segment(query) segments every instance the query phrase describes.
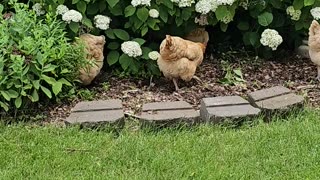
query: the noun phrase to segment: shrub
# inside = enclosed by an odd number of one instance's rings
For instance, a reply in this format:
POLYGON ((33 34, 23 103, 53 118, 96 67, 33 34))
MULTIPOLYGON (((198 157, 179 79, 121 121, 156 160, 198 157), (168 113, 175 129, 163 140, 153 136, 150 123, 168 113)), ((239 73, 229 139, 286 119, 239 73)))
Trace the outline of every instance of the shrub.
MULTIPOLYGON (((70 31, 70 36, 77 36, 79 32, 90 32, 96 34, 104 34, 108 37, 107 42, 108 53, 106 62, 110 65, 120 64, 123 70, 135 74, 140 73, 155 74, 159 73, 154 62, 148 57, 148 53, 153 50, 158 50, 160 41, 166 33, 181 36, 201 25, 206 26, 215 26, 220 28, 221 32, 231 32, 225 35, 236 35, 235 38, 240 37, 246 46, 252 47, 263 55, 270 56, 273 50, 276 50, 279 44, 286 44, 292 47, 299 45, 304 37, 312 19, 310 12, 311 8, 320 6, 320 1, 314 0, 221 0, 153 0, 74 0, 70 1, 62 0, 52 0, 41 4, 46 11, 52 10, 56 12, 57 6, 64 4, 67 8, 80 12, 82 17, 81 21, 76 20, 66 24, 70 31), (132 57, 125 54, 121 50, 121 44, 125 41, 137 41, 142 47, 142 56, 132 57), (279 34, 279 36, 271 33, 266 33, 268 41, 261 41, 261 34, 267 29, 275 29, 279 34)), ((60 17, 66 20, 71 14, 63 15, 60 17)), ((35 3, 44 2, 37 0, 31 0, 35 3)), ((215 40, 215 34, 212 34, 212 39, 215 40)), ((63 14, 62 10, 57 13, 63 14)))
POLYGON ((14 15, 9 19, 0 18, 0 106, 7 111, 12 107, 19 108, 30 105, 30 103, 35 102, 42 101, 53 98, 57 99, 64 94, 72 92, 76 79, 78 71, 84 61, 85 54, 83 52, 83 47, 79 45, 71 45, 65 35, 64 29, 61 25, 60 21, 55 18, 51 13, 47 13, 43 20, 39 20, 35 13, 29 10, 24 4, 16 3, 13 4, 14 15))

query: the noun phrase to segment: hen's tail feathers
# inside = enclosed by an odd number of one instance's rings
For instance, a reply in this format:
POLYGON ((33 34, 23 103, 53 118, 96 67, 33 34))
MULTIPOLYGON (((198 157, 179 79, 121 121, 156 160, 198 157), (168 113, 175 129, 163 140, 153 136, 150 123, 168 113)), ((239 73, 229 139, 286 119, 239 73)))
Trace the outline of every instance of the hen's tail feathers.
POLYGON ((309 31, 309 36, 312 36, 318 33, 319 33, 320 27, 319 23, 315 20, 313 20, 310 26, 309 31))
POLYGON ((170 35, 166 35, 166 47, 168 47, 172 46, 172 37, 170 35))

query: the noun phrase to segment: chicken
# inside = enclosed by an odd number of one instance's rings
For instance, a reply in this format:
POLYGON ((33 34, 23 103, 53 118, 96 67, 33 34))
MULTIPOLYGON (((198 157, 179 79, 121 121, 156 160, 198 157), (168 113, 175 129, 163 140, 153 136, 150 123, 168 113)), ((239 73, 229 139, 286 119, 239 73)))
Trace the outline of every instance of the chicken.
POLYGON ((202 63, 206 46, 206 45, 202 43, 198 43, 183 39, 179 37, 175 36, 166 35, 166 37, 160 45, 160 55, 157 61, 160 70, 164 75, 167 78, 173 81, 176 90, 180 90, 179 89, 177 82, 179 78, 185 81, 190 81, 192 78, 200 81, 200 79, 194 75, 198 66, 202 63))
POLYGON ((90 85, 93 80, 100 72, 100 71, 103 66, 103 62, 104 58, 103 51, 105 43, 105 38, 102 34, 102 36, 96 36, 89 34, 82 34, 79 38, 85 44, 87 56, 86 59, 91 62, 84 68, 80 70, 79 78, 81 81, 83 85, 90 85))
POLYGON ((309 29, 309 40, 308 38, 309 53, 311 61, 316 64, 318 73, 317 78, 320 82, 320 27, 319 23, 315 20, 313 20, 311 25, 309 29))
POLYGON ((198 28, 194 30, 189 33, 189 34, 184 37, 186 40, 190 40, 190 41, 203 43, 206 47, 209 40, 209 35, 207 31, 206 32, 205 28, 198 28))

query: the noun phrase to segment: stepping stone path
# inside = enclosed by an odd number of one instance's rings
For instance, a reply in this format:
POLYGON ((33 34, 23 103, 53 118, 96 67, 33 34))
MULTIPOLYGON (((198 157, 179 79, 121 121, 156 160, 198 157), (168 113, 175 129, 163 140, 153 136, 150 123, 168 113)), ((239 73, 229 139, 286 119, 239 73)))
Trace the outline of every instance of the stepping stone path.
POLYGON ((162 125, 178 123, 183 122, 181 123, 191 124, 195 123, 199 121, 199 113, 193 109, 193 107, 188 103, 184 101, 177 101, 173 102, 159 102, 144 104, 142 108, 142 112, 140 116, 139 117, 140 121, 147 124, 154 125, 162 125))
POLYGON ((225 119, 229 119, 234 120, 245 117, 253 117, 259 114, 261 110, 252 106, 251 106, 249 102, 239 96, 225 96, 223 97, 204 98, 201 102, 201 104, 200 115, 203 121, 216 123, 224 121, 225 119))
POLYGON ((121 100, 117 100, 114 99, 110 100, 88 101, 78 103, 72 110, 70 116, 66 119, 66 123, 69 124, 99 124, 103 123, 110 124, 123 125, 124 123, 124 113, 122 108, 122 104, 121 100))
POLYGON ((303 105, 304 99, 303 97, 295 94, 290 91, 289 89, 282 86, 278 86, 270 88, 256 91, 248 94, 249 100, 252 104, 252 105, 261 109, 265 111, 270 112, 277 110, 287 110, 290 108, 298 107, 303 105))

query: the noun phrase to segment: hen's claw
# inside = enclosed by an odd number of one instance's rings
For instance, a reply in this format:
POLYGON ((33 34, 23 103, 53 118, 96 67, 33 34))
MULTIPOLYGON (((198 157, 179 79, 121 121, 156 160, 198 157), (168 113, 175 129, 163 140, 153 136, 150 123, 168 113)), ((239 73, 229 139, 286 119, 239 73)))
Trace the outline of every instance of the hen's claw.
POLYGON ((197 81, 202 84, 203 83, 200 78, 194 75, 195 76, 191 77, 197 81))
POLYGON ((180 90, 179 89, 177 82, 177 79, 173 78, 173 81, 176 91, 180 90))

